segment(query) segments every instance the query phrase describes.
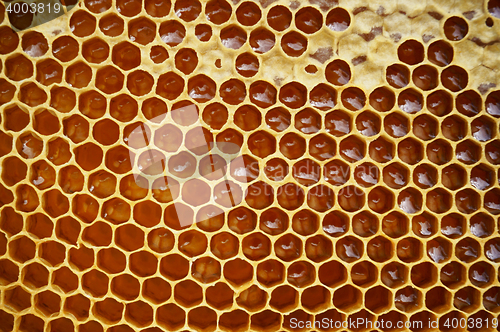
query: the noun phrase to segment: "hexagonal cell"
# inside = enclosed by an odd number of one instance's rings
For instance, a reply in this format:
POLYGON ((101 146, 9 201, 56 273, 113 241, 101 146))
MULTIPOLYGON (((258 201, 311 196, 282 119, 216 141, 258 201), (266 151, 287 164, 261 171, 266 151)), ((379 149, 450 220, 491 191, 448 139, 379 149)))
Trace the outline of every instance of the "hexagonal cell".
POLYGON ((333 158, 336 152, 336 144, 334 140, 324 134, 320 134, 315 136, 309 140, 309 154, 314 158, 320 161, 322 161, 333 158))
POLYGON ((451 262, 441 268, 440 275, 440 279, 443 284, 448 288, 455 289, 461 287, 466 281, 466 269, 463 265, 458 262, 451 262))
POLYGON ((272 187, 263 181, 259 181, 254 183, 247 188, 245 195, 245 200, 250 207, 258 210, 263 209, 269 207, 273 203, 274 195, 274 191, 272 187))
POLYGON ((250 53, 243 53, 238 56, 235 61, 235 67, 238 73, 243 76, 246 77, 251 77, 257 74, 257 73, 259 69, 259 62, 258 58, 254 55, 250 53))
POLYGON ((350 263, 360 259, 363 254, 364 248, 363 244, 360 240, 356 238, 351 236, 347 236, 340 239, 335 244, 336 248, 335 250, 338 256, 344 261, 350 263))
POLYGON ((7 59, 5 62, 5 73, 8 78, 15 81, 20 81, 33 76, 33 65, 31 61, 27 59, 24 55, 20 54, 15 54, 7 59))
POLYGON ((451 208, 452 204, 452 197, 450 193, 444 189, 440 188, 437 188, 427 193, 426 198, 426 205, 428 209, 437 214, 446 212, 451 208))
POLYGON ((269 303, 271 307, 281 312, 285 312, 289 311, 297 306, 298 302, 299 296, 298 292, 293 288, 287 285, 283 285, 276 288, 272 291, 271 296, 269 303))
POLYGON ((422 193, 413 188, 409 188, 402 191, 399 195, 397 200, 399 208, 404 212, 409 214, 413 214, 419 212, 422 208, 422 193))
POLYGON ((425 304, 428 309, 434 312, 439 314, 448 311, 451 305, 451 298, 452 294, 443 287, 439 286, 431 289, 426 292, 425 299, 425 304))
MULTIPOLYGON (((414 169, 413 174, 413 182, 419 187, 423 189, 427 189, 432 187, 437 184, 437 171, 435 167, 429 164, 420 164, 414 169)), ((442 181, 445 182, 444 178, 442 181)))
POLYGON ((115 232, 115 243, 119 246, 128 251, 134 251, 144 246, 144 232, 136 226, 129 224, 118 227, 115 232))
POLYGON ((352 228, 354 232, 358 235, 362 237, 368 237, 374 235, 378 230, 379 225, 378 224, 378 220, 376 216, 371 213, 367 211, 363 211, 352 217, 352 228))
POLYGON ((340 189, 338 193, 338 202, 342 209, 349 212, 354 212, 360 210, 365 204, 365 193, 362 189, 355 186, 347 186, 340 189))
MULTIPOLYGON (((12 236, 22 231, 23 227, 23 219, 22 215, 18 213, 11 207, 7 206, 2 210, 0 220, 0 228, 9 235, 12 236)), ((35 214, 28 217, 27 231, 31 233, 40 238, 49 237, 52 233, 53 225, 47 217, 43 218, 42 217, 39 219, 44 219, 39 223, 39 227, 36 227, 36 221, 33 220, 37 218, 38 214, 35 214)))
POLYGON ((494 221, 492 217, 482 212, 480 212, 471 217, 469 221, 470 229, 471 232, 474 236, 482 238, 490 236, 494 231, 495 227, 494 225, 494 221))
POLYGON ((349 180, 350 176, 350 169, 349 165, 344 162, 340 160, 332 160, 324 166, 323 174, 325 181, 333 185, 338 186, 345 184, 349 180))
POLYGON ((13 156, 5 159, 2 164, 2 176, 1 174, 2 179, 8 186, 12 186, 16 184, 26 178, 27 174, 27 166, 24 161, 23 161, 17 157, 13 156))
POLYGON ((154 312, 150 305, 142 301, 138 301, 131 303, 127 303, 125 311, 125 319, 130 322, 134 325, 138 327, 144 327, 148 326, 153 322, 153 318, 154 312))
POLYGON ((495 271, 492 265, 486 262, 477 262, 469 268, 469 272, 468 273, 470 282, 477 287, 483 288, 489 285, 494 281, 495 277, 495 271))
POLYGON ((99 268, 110 274, 120 273, 124 271, 126 267, 126 257, 122 252, 117 249, 113 248, 105 248, 107 249, 102 249, 98 252, 97 257, 97 264, 99 268))
POLYGON ((79 248, 71 248, 69 251, 69 261, 77 267, 81 271, 91 268, 94 263, 94 253, 93 249, 88 248, 81 244, 79 248))
POLYGON ((333 249, 331 241, 323 235, 318 235, 308 239, 306 242, 305 247, 306 256, 311 260, 315 262, 320 262, 325 260, 331 257, 333 253, 333 249))
MULTIPOLYGON (((68 212, 69 208, 69 202, 67 198, 60 192, 56 189, 54 189, 44 193, 42 197, 42 204, 43 208, 47 214, 54 218, 58 217, 68 212)), ((76 244, 76 239, 67 239, 74 244, 76 244)))
POLYGON ((43 292, 35 294, 35 306, 46 316, 50 316, 59 313, 61 304, 61 299, 59 295, 48 290, 43 292))
POLYGON ((437 87, 438 83, 438 72, 436 68, 432 66, 428 65, 421 65, 413 70, 412 79, 415 85, 420 89, 425 91, 432 90, 437 87))
POLYGON ((62 263, 65 259, 66 255, 66 251, 65 247, 61 244, 57 242, 53 241, 49 241, 41 244, 39 250, 39 256, 44 259, 53 266, 56 266, 62 263))
MULTIPOLYGON (((29 132, 20 135, 16 142, 16 148, 18 152, 23 158, 28 159, 33 159, 40 155, 43 149, 43 142, 39 136, 33 133, 29 132)), ((50 153, 50 145, 49 147, 49 155, 50 153)))
POLYGON ((189 326, 198 329, 202 330, 211 331, 215 330, 217 323, 217 314, 213 310, 206 307, 199 307, 191 310, 188 314, 188 322, 189 326))
POLYGON ((102 301, 94 303, 93 308, 94 315, 103 320, 115 324, 119 322, 122 318, 124 306, 123 304, 111 298, 107 298, 102 301))
POLYGON ((318 185, 308 190, 307 199, 307 203, 309 207, 316 211, 320 212, 324 212, 332 208, 334 204, 334 193, 332 189, 327 186, 323 185, 318 185))
POLYGON ((95 270, 91 270, 83 275, 82 280, 82 285, 83 289, 90 293, 95 297, 101 297, 105 295, 108 291, 109 278, 103 273, 99 271, 95 270))
POLYGON ((370 191, 367 198, 368 200, 368 205, 371 210, 377 213, 385 213, 392 209, 394 205, 394 196, 392 192, 383 187, 376 187, 370 191))
POLYGON ((148 19, 143 17, 141 17, 128 22, 128 31, 129 39, 142 45, 146 45, 154 40, 156 32, 156 27, 155 23, 148 19))
POLYGON ((395 154, 395 147, 393 142, 389 141, 382 137, 380 137, 370 143, 368 151, 369 151, 369 156, 375 161, 381 163, 385 163, 390 161, 394 158, 395 154))
POLYGON ((205 283, 211 283, 220 279, 221 273, 221 266, 218 261, 211 257, 202 257, 193 262, 191 275, 200 282, 205 283))
POLYGON ((61 83, 63 74, 63 68, 57 61, 50 59, 45 60, 37 61, 36 70, 36 80, 40 83, 46 86, 50 85, 54 83, 61 83))
POLYGON ((377 166, 371 163, 367 162, 359 165, 354 169, 354 178, 359 185, 366 188, 374 185, 378 183, 379 177, 379 170, 377 166))
POLYGON ((364 287, 368 287, 372 285, 377 279, 378 271, 375 265, 370 262, 366 261, 361 262, 357 263, 351 268, 351 278, 354 284, 358 286, 364 287))
POLYGON ((454 294, 454 298, 453 303, 454 307, 462 311, 469 313, 473 312, 480 306, 480 302, 481 298, 478 290, 474 288, 469 286, 461 289, 454 294))
POLYGON ((26 286, 36 288, 40 288, 48 284, 49 276, 49 272, 46 267, 39 263, 34 262, 24 267, 21 273, 23 282, 26 286))
POLYGON ((123 223, 129 220, 131 213, 130 209, 131 209, 129 204, 123 200, 119 198, 114 198, 104 202, 102 207, 101 216, 106 220, 113 224, 118 225, 123 223))
POLYGON ((440 165, 447 163, 451 160, 453 154, 453 150, 450 144, 446 141, 441 139, 436 139, 438 140, 433 141, 427 145, 426 150, 426 154, 428 159, 433 163, 440 165))
POLYGON ((411 88, 410 88, 401 92, 398 97, 398 107, 404 112, 410 114, 416 113, 422 110, 424 102, 423 97, 421 93, 411 88))
POLYGON ((82 195, 77 195, 73 197, 72 206, 74 214, 82 221, 86 223, 90 223, 95 220, 98 214, 99 207, 99 203, 92 197, 83 193, 82 195))
POLYGON ((39 198, 36 193, 34 188, 25 184, 21 184, 17 187, 16 192, 17 199, 16 202, 16 210, 23 212, 31 212, 35 210, 39 205, 39 198))
POLYGON ((3 286, 8 285, 12 283, 17 281, 19 277, 19 268, 16 264, 11 261, 7 259, 4 259, 0 260, 0 284, 3 286))
POLYGON ((73 34, 79 37, 85 37, 90 35, 94 33, 96 26, 96 18, 89 13, 83 10, 78 10, 71 16, 70 23, 70 28, 73 34))
POLYGON ((79 294, 66 298, 64 302, 64 306, 63 310, 67 313, 71 314, 76 318, 81 321, 87 320, 89 316, 90 310, 90 305, 91 303, 89 299, 83 295, 79 294))
POLYGON ((485 309, 489 311, 497 313, 500 308, 499 297, 500 288, 498 287, 491 287, 490 289, 486 291, 483 295, 483 299, 482 303, 485 309))
POLYGON ((178 241, 178 246, 180 251, 186 255, 190 257, 198 256, 206 251, 207 247, 207 240, 206 236, 202 233, 198 231, 194 230, 190 230, 181 234, 178 241))
POLYGON ((229 307, 233 304, 234 291, 227 285, 224 283, 220 282, 206 289, 206 300, 209 305, 219 310, 225 309, 229 307))
POLYGON ((381 271, 380 278, 384 284, 388 287, 393 288, 397 288, 403 285, 407 282, 408 276, 408 270, 406 266, 400 263, 396 262, 392 262, 387 264, 383 267, 381 271))
POLYGON ((392 295, 390 291, 382 286, 377 286, 370 289, 365 293, 365 301, 364 301, 366 308, 375 313, 379 314, 387 310, 391 306, 392 302, 392 295))
POLYGON ((254 130, 260 126, 262 119, 262 115, 257 109, 257 108, 251 105, 244 105, 239 107, 234 114, 233 119, 234 123, 241 129, 246 131, 250 131, 254 130))
POLYGON ((433 261, 437 263, 441 263, 447 261, 451 256, 451 248, 452 250, 451 244, 447 239, 443 238, 437 237, 427 243, 427 254, 433 261))
POLYGON ((185 324, 185 317, 186 315, 183 309, 182 309, 173 303, 169 303, 171 304, 166 304, 162 306, 157 309, 157 320, 160 326, 164 327, 168 330, 173 330, 177 329, 181 327, 185 324))
POLYGON ((439 66, 444 67, 448 65, 452 62, 454 54, 454 50, 452 46, 447 42, 443 40, 438 40, 429 45, 427 52, 427 56, 430 62, 434 64, 439 66))
POLYGON ((438 123, 435 118, 425 114, 426 115, 421 115, 414 119, 413 124, 413 131, 414 135, 421 139, 425 141, 435 138, 438 132, 439 127, 438 123))
POLYGON ((169 299, 171 295, 171 287, 169 283, 161 278, 157 277, 153 277, 144 281, 142 288, 142 294, 147 300, 152 302, 156 304, 160 304, 163 303, 169 299))
POLYGON ((291 234, 285 234, 278 239, 274 244, 275 253, 277 257, 287 262, 294 260, 300 257, 302 253, 302 244, 301 240, 297 237, 291 234))
POLYGON ((481 199, 476 191, 469 189, 464 189, 455 194, 455 205, 459 211, 465 214, 469 214, 477 211, 480 207, 480 203, 481 199))
POLYGON ((40 318, 32 314, 27 314, 23 316, 22 316, 20 320, 19 329, 21 331, 31 331, 42 332, 44 329, 44 321, 40 318))
POLYGON ((156 256, 146 251, 141 251, 133 253, 129 257, 129 267, 132 273, 140 277, 147 277, 152 275, 156 273, 157 269, 158 263, 156 256))
POLYGON ((242 307, 248 310, 253 311, 259 310, 264 307, 267 301, 267 293, 254 284, 248 288, 242 291, 236 299, 237 304, 242 307))
POLYGON ((219 321, 219 325, 222 329, 226 329, 232 331, 241 331, 249 329, 249 314, 243 311, 238 309, 231 312, 224 313, 220 316, 219 321))
POLYGON ((342 157, 347 161, 352 163, 360 160, 365 157, 366 151, 366 146, 364 142, 359 139, 355 136, 350 136, 340 142, 339 147, 339 152, 342 157))
POLYGON ((420 291, 410 286, 404 288, 397 291, 394 298, 395 307, 404 312, 411 313, 420 308, 422 304, 422 295, 420 291))
POLYGON ((419 240, 412 238, 406 238, 398 241, 396 252, 399 259, 406 263, 414 262, 419 260, 422 256, 422 245, 419 240))
POLYGON ((331 295, 327 288, 322 286, 318 285, 306 289, 302 292, 301 299, 301 303, 303 307, 310 311, 315 312, 326 309, 330 302, 331 295))
POLYGON ((120 298, 127 301, 131 301, 135 299, 139 296, 140 290, 140 285, 138 280, 134 276, 127 274, 122 274, 113 278, 111 282, 110 287, 111 292, 120 298))
POLYGON ((359 132, 363 135, 368 137, 373 136, 380 132, 381 126, 381 121, 379 117, 375 114, 369 111, 365 111, 356 117, 356 127, 359 132))
POLYGON ((150 56, 151 60, 156 64, 160 64, 167 60, 169 57, 168 52, 164 47, 157 45, 151 47, 150 56))
POLYGON ((301 235, 310 235, 315 233, 319 226, 319 222, 318 217, 314 212, 307 210, 302 210, 296 213, 295 213, 292 219, 292 229, 297 233, 301 235))
POLYGON ((333 303, 335 307, 345 312, 349 312, 355 310, 361 306, 363 301, 361 292, 356 288, 350 285, 346 285, 341 288, 337 289, 334 293, 333 298, 333 303))
POLYGON ((267 287, 271 287, 283 281, 284 277, 284 267, 282 263, 276 260, 268 260, 258 264, 256 272, 257 276, 257 280, 262 284, 267 287))
POLYGON ((378 236, 370 241, 367 245, 367 253, 370 258, 374 261, 379 262, 383 262, 389 260, 393 255, 393 248, 392 244, 389 239, 382 236, 378 236))
POLYGON ((410 71, 405 65, 401 64, 394 64, 387 67, 386 72, 386 79, 389 84, 394 88, 399 89, 407 86, 410 81, 410 71))
POLYGON ((277 330, 281 324, 281 314, 277 313, 270 310, 266 310, 259 313, 255 314, 251 316, 251 326, 250 326, 252 330, 265 331, 269 329, 277 330))
MULTIPOLYGON (((252 134, 248 139, 248 147, 252 153, 256 156, 260 158, 264 158, 276 151, 276 139, 270 134, 264 131, 259 131, 252 134)), ((297 149, 300 148, 296 146, 297 142, 290 142, 287 147, 287 148, 295 150, 289 153, 293 154, 298 152, 297 149)), ((280 150, 285 154, 282 149, 282 142, 280 142, 280 150)), ((303 148, 305 151, 305 143, 303 148)))
POLYGON ((398 56, 399 60, 406 63, 410 65, 414 65, 423 61, 425 55, 423 46, 419 41, 409 39, 402 43, 398 48, 398 56))
POLYGON ((461 166, 457 165, 451 165, 446 167, 442 171, 441 180, 444 186, 452 190, 456 190, 460 188, 465 185, 466 181, 467 175, 465 171, 461 166))
POLYGON ((297 261, 289 266, 287 272, 287 281, 292 285, 299 288, 304 287, 310 285, 314 281, 316 273, 314 267, 310 263, 303 261, 297 261))
POLYGON ((351 131, 351 119, 349 115, 345 112, 340 110, 335 110, 331 112, 328 112, 324 120, 326 132, 334 136, 339 137, 343 136, 347 134, 351 131))
POLYGON ((31 294, 26 290, 20 286, 15 287, 5 291, 5 296, 4 300, 7 305, 16 311, 20 312, 30 307, 31 305, 31 294))
POLYGON ((196 283, 190 280, 185 280, 175 285, 174 290, 174 295, 176 302, 181 304, 186 307, 191 307, 202 302, 203 296, 201 287, 196 283))
POLYGON ((494 171, 490 167, 485 164, 480 164, 476 166, 471 170, 470 178, 470 182, 472 186, 479 190, 485 190, 489 188, 494 183, 495 175, 494 171))
MULTIPOLYGON (((363 321, 367 324, 371 324, 368 326, 374 326, 375 324, 375 316, 365 309, 363 309, 359 311, 350 315, 346 320, 348 325, 351 324, 355 324, 356 321, 363 321)), ((366 330, 363 325, 363 327, 362 328, 356 329, 356 331, 360 330, 361 331, 366 331, 366 330)))
POLYGON ((457 92, 467 87, 468 83, 468 73, 463 68, 453 65, 448 67, 441 72, 441 82, 445 88, 453 92, 457 92))
POLYGON ((500 213, 500 209, 498 208, 499 200, 500 190, 496 189, 492 189, 486 193, 484 197, 484 203, 483 205, 487 211, 495 215, 500 213))
POLYGON ((253 267, 247 262, 241 259, 237 258, 236 259, 229 261, 224 264, 224 277, 232 284, 236 285, 240 285, 244 284, 252 279, 253 273, 253 267))
POLYGON ((9 255, 15 260, 19 262, 23 263, 35 257, 36 245, 32 240, 25 236, 20 237, 15 239, 9 242, 9 255))
POLYGON ((6 107, 3 112, 4 120, 4 128, 7 130, 20 131, 28 125, 30 121, 30 117, 28 112, 22 108, 17 105, 10 107, 6 107))
POLYGON ((96 37, 91 39, 84 42, 82 46, 82 55, 88 62, 97 64, 101 63, 107 59, 109 55, 109 45, 105 42, 99 38, 96 37))
POLYGON ((426 100, 428 110, 433 114, 437 116, 444 116, 450 113, 453 108, 453 97, 449 93, 444 90, 437 90, 427 96, 427 102, 426 100))
POLYGON ((366 96, 362 90, 358 88, 354 87, 350 87, 342 91, 341 98, 342 103, 344 107, 351 111, 356 111, 361 110, 365 106, 366 102, 366 96))

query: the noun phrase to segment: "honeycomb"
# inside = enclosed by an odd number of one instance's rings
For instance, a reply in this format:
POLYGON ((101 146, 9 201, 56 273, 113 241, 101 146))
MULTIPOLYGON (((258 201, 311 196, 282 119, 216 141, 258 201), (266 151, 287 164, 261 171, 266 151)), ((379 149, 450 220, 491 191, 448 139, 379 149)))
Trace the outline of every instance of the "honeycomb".
POLYGON ((65 15, 34 28, 36 17, 5 13, 6 2, 0 5, 0 207, 0 331, 52 332, 262 331, 497 331, 500 308, 500 169, 500 70, 500 1, 404 0, 262 0, 258 1, 222 0, 83 0, 65 15))

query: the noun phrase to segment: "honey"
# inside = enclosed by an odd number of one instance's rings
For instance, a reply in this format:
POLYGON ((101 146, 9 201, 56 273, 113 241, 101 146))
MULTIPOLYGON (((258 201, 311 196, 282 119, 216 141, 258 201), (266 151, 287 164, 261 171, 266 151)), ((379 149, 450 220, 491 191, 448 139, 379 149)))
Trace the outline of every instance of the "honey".
POLYGON ((500 95, 495 77, 500 1, 414 4, 388 2, 359 4, 332 1, 120 0, 65 1, 67 14, 36 28, 40 15, 8 13, 0 3, 0 257, 0 331, 158 332, 163 331, 327 331, 334 330, 371 331, 373 323, 406 323, 405 331, 449 330, 447 320, 475 319, 492 324, 499 311, 498 263, 500 259, 499 223, 500 95), (341 324, 363 319, 368 325, 346 328, 341 324), (325 319, 341 328, 320 326, 325 319), (298 328, 297 320, 313 327, 298 328))

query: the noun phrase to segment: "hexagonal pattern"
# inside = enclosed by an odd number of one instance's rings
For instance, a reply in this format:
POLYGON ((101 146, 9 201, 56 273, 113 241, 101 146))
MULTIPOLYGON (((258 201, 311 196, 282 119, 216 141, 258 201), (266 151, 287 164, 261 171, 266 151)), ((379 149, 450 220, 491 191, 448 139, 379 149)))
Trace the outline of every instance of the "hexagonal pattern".
MULTIPOLYGON (((368 324, 425 323, 412 331, 439 330, 447 330, 447 323, 467 318, 492 323, 500 311, 499 269, 500 255, 500 126, 500 93, 498 89, 500 1, 459 1, 452 5, 442 2, 369 1, 360 5, 347 1, 223 0, 83 0, 64 15, 39 29, 30 29, 34 16, 9 13, 0 3, 0 259, 0 331, 198 331, 282 331, 342 330, 360 318, 368 324), (325 320, 334 326, 316 326, 325 320)), ((387 325, 352 330, 395 330, 387 325)))

